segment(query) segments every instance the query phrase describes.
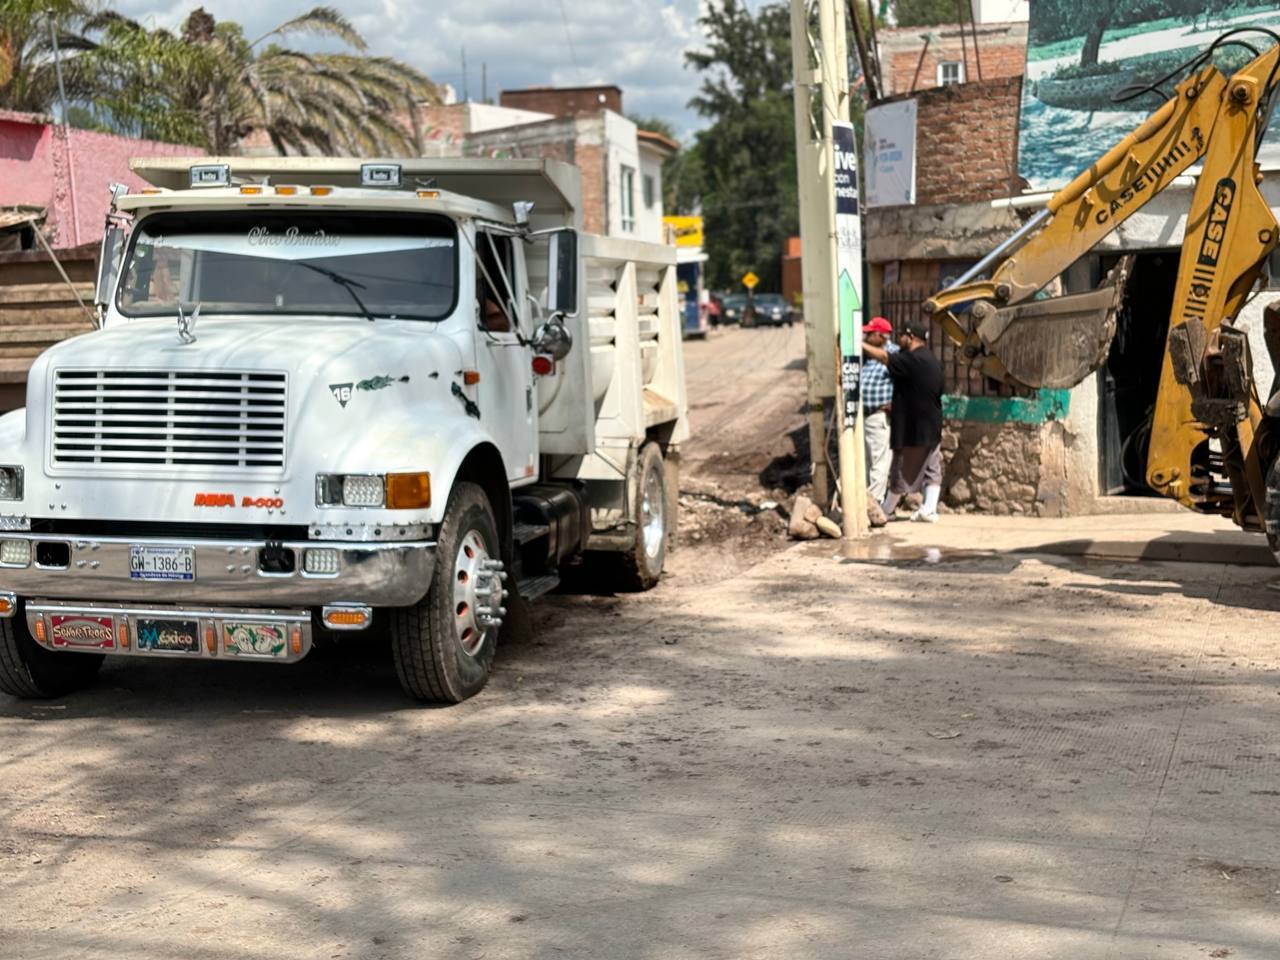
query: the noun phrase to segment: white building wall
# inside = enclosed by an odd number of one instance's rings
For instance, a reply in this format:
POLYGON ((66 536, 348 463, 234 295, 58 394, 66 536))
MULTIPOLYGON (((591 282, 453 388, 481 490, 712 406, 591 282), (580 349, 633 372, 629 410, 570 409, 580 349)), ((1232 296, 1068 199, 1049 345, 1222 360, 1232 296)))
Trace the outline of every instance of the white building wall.
POLYGON ((976 23, 986 23, 1024 22, 1029 20, 1030 0, 972 0, 972 14, 976 23))
POLYGON ((638 238, 650 242, 660 243, 663 239, 663 183, 662 178, 663 156, 660 152, 640 144, 639 149, 639 161, 640 165, 636 193, 638 230, 637 234, 638 238), (646 203, 646 178, 652 182, 652 203, 646 203))
POLYGON ((640 238, 638 214, 642 201, 642 186, 640 178, 640 162, 636 124, 621 115, 610 111, 603 111, 604 134, 607 162, 606 198, 608 235, 627 238, 640 238), (633 172, 631 192, 633 216, 624 224, 623 185, 625 168, 633 172))
POLYGON ((463 130, 467 133, 475 133, 546 120, 553 119, 553 115, 547 113, 473 102, 466 105, 466 115, 463 130))

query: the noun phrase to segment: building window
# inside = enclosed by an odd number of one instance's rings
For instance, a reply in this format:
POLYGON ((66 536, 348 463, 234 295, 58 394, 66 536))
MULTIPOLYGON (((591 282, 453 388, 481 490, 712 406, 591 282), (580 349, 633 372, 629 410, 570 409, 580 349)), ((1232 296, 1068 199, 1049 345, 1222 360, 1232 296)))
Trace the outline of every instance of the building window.
POLYGON ((636 229, 634 196, 635 190, 635 170, 627 166, 621 166, 621 224, 622 230, 630 232, 636 229))
POLYGON ((652 209, 656 203, 656 185, 654 176, 647 175, 643 177, 643 196, 646 209, 652 209))
POLYGON ((937 82, 939 86, 944 86, 965 83, 964 63, 957 61, 941 61, 937 67, 937 82))

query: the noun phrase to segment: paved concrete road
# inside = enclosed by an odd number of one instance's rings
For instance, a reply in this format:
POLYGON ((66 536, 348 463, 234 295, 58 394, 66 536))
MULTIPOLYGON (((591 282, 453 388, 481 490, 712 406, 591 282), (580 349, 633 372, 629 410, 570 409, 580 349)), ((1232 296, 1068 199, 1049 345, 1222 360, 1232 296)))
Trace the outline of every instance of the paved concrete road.
POLYGON ((541 606, 538 642, 502 651, 500 669, 486 693, 460 708, 427 711, 405 705, 383 660, 331 654, 288 668, 112 663, 89 694, 41 706, 0 698, 0 956, 26 958, 726 958, 938 960, 1147 958, 1273 960, 1280 944, 1280 661, 1273 570, 1203 565, 1136 565, 1012 554, 839 564, 821 543, 796 547, 717 585, 674 577, 650 595, 624 598, 558 597, 541 606))

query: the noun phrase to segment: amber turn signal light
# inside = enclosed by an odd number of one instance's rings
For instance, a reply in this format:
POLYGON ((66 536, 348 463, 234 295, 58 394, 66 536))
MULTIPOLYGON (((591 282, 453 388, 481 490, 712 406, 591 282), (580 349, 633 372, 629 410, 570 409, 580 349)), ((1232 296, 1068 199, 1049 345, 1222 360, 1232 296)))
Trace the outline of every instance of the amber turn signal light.
POLYGON ((386 507, 393 509, 422 509, 430 506, 431 500, 430 474, 426 472, 419 473, 398 473, 388 474, 386 478, 386 507))
POLYGON ((0 617, 11 617, 16 611, 16 603, 12 597, 4 596, 0 596, 0 617))

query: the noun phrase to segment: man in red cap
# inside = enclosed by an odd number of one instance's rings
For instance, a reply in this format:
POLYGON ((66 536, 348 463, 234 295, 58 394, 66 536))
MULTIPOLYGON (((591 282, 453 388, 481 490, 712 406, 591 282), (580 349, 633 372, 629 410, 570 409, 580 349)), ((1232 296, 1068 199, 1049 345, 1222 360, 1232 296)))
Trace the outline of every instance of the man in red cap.
POLYGON ((942 366, 929 347, 930 329, 926 322, 913 320, 904 324, 899 334, 899 351, 891 355, 884 350, 869 343, 864 345, 864 354, 885 364, 895 386, 890 421, 893 454, 889 492, 881 506, 886 516, 892 516, 901 497, 906 494, 923 490, 924 502, 910 517, 914 521, 936 522, 943 474, 940 446, 943 422, 941 401, 944 387, 942 366))
MULTIPOLYGON (((880 505, 886 496, 892 455, 889 413, 892 405, 894 385, 885 364, 868 355, 864 360, 860 390, 864 421, 864 433, 868 470, 868 517, 873 527, 882 526, 888 521, 880 505)), ((862 328, 864 344, 893 353, 899 348, 889 340, 894 329, 886 318, 877 316, 862 328)))

